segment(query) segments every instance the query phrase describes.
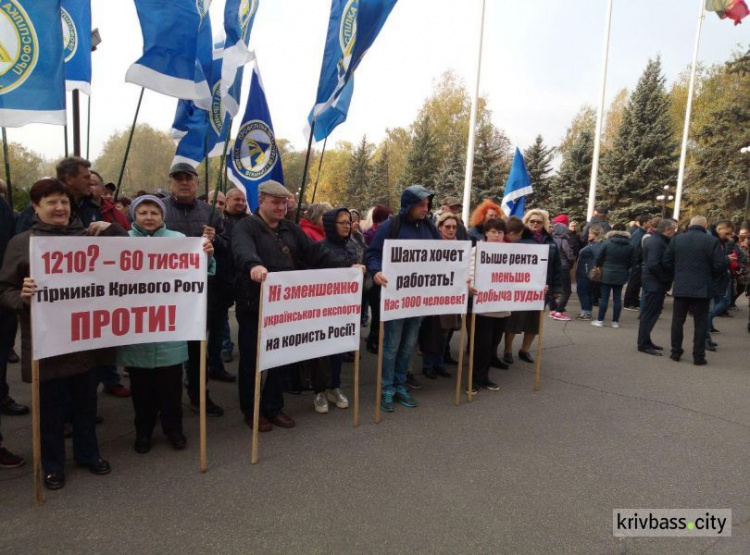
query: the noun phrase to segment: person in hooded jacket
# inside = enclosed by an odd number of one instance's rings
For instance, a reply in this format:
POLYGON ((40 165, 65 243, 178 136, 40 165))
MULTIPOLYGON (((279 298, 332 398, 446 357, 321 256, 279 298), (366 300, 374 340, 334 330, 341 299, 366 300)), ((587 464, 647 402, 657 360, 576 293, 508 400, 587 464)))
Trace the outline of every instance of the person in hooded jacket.
POLYGON ((548 295, 548 303, 550 307, 550 318, 560 321, 569 321, 572 319, 565 313, 572 290, 571 277, 571 269, 575 263, 576 255, 570 231, 568 227, 569 223, 568 215, 562 214, 553 219, 552 237, 559 250, 561 263, 562 292, 559 299, 555 299, 554 295, 548 295))
POLYGON ((577 320, 588 321, 592 321, 592 312, 594 301, 594 290, 599 286, 600 278, 592 279, 589 274, 596 268, 596 259, 600 251, 603 246, 604 236, 602 229, 598 226, 591 226, 588 231, 588 244, 580 251, 576 268, 576 282, 577 286, 576 290, 581 306, 581 312, 576 318, 577 320))
MULTIPOLYGON (((379 336, 380 310, 380 301, 381 287, 377 284, 373 282, 371 287, 366 294, 366 301, 369 305, 371 317, 370 322, 370 330, 366 342, 366 350, 374 354, 378 354, 379 336)), ((378 229, 382 223, 388 220, 392 213, 391 209, 385 205, 377 204, 370 210, 368 219, 372 222, 371 226, 363 231, 363 235, 367 246, 371 244, 376 234, 378 229)), ((372 278, 368 271, 368 280, 371 282, 372 278)))
MULTIPOLYGON (((133 449, 140 454, 146 454, 151 448, 151 436, 159 416, 163 432, 175 450, 183 450, 187 444, 182 425, 182 366, 188 359, 187 341, 170 341, 121 346, 117 350, 118 365, 125 366, 130 375, 131 393, 135 416, 136 437, 133 449)), ((149 238, 173 237, 177 238, 186 237, 181 233, 167 229, 164 220, 165 206, 160 198, 150 195, 143 195, 132 202, 130 216, 133 223, 128 233, 130 237, 149 238)), ((208 239, 204 237, 203 250, 209 257, 208 275, 215 275, 216 263, 213 257, 214 247, 208 239)))
POLYGON ((635 263, 635 250, 630 241, 630 233, 624 230, 614 229, 606 234, 606 240, 596 259, 596 267, 600 269, 601 274, 601 295, 597 320, 592 321, 592 326, 603 327, 608 307, 610 292, 613 298, 613 311, 612 328, 620 328, 619 320, 622 308, 622 290, 630 275, 630 270, 635 263))
MULTIPOLYGON (((388 321, 384 327, 382 363, 382 383, 381 410, 392 413, 395 409, 394 400, 407 407, 413 408, 419 405, 407 390, 407 385, 413 389, 421 389, 421 385, 409 370, 411 366, 411 359, 418 336, 422 318, 413 317, 388 321)), ((427 217, 431 209, 434 193, 421 185, 415 183, 404 190, 401 197, 401 208, 398 214, 382 224, 379 228, 365 255, 365 260, 368 271, 372 274, 374 283, 384 287, 388 286, 388 277, 382 273, 383 247, 385 239, 430 240, 443 238, 435 226, 427 217)))

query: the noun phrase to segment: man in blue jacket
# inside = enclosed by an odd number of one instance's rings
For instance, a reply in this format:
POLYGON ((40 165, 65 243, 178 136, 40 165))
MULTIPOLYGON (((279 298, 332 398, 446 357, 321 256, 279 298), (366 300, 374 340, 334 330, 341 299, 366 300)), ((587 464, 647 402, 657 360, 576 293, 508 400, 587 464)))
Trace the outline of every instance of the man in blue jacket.
MULTIPOLYGON (((386 239, 418 240, 441 239, 441 235, 427 216, 432 207, 433 192, 420 185, 415 184, 405 189, 402 194, 400 212, 381 224, 365 255, 365 262, 368 270, 373 276, 374 283, 383 287, 388 287, 388 279, 382 272, 383 245, 386 239)), ((394 399, 406 407, 416 407, 417 403, 407 390, 407 383, 413 390, 422 388, 410 372, 411 359, 417 340, 421 322, 421 317, 412 317, 385 322, 384 327, 382 362, 383 366, 381 408, 384 412, 393 412, 395 408, 394 399)))
POLYGON ((651 332, 662 311, 665 298, 672 282, 672 278, 669 271, 663 266, 663 257, 671 239, 676 231, 676 221, 669 219, 662 219, 657 225, 656 230, 645 243, 642 249, 643 266, 642 275, 643 303, 643 310, 640 317, 638 339, 638 351, 657 356, 662 356, 662 348, 654 344, 651 340, 651 332))

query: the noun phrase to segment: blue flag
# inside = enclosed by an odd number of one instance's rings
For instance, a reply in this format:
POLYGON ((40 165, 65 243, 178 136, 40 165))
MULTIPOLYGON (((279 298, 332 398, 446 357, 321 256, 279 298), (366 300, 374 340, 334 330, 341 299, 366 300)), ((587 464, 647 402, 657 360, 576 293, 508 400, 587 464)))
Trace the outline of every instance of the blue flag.
POLYGON ((205 0, 135 0, 143 36, 143 56, 128 69, 125 80, 166 95, 189 100, 210 99, 210 92, 207 80, 197 56, 198 46, 198 38, 202 20, 207 14, 209 1, 205 0))
POLYGON ((254 54, 249 49, 249 40, 260 0, 227 0, 225 5, 224 20, 225 39, 220 92, 225 111, 233 117, 239 112, 239 89, 236 96, 231 95, 231 89, 237 82, 237 77, 241 86, 242 72, 242 66, 254 59, 254 54))
POLYGON ((90 0, 63 0, 61 14, 62 21, 66 86, 67 90, 80 90, 90 96, 91 88, 92 69, 91 60, 91 7, 90 0))
POLYGON ((253 211, 257 210, 258 200, 258 186, 269 179, 284 184, 282 164, 274 133, 270 114, 256 60, 254 67, 245 113, 231 153, 227 160, 229 179, 246 194, 247 202, 253 211))
POLYGON ((0 4, 0 127, 20 127, 30 123, 66 125, 65 102, 65 80, 63 64, 63 35, 60 20, 61 0, 3 0, 0 4))
POLYGON ((525 211, 525 196, 533 192, 532 183, 520 150, 516 148, 514 158, 502 200, 502 209, 506 216, 514 216, 522 218, 525 211))
POLYGON ((371 47, 396 3, 397 0, 333 0, 315 106, 308 115, 308 126, 315 120, 315 130, 314 134, 316 141, 324 140, 336 126, 345 121, 353 90, 352 76, 367 51, 371 47), (322 124, 319 132, 318 122, 322 124))

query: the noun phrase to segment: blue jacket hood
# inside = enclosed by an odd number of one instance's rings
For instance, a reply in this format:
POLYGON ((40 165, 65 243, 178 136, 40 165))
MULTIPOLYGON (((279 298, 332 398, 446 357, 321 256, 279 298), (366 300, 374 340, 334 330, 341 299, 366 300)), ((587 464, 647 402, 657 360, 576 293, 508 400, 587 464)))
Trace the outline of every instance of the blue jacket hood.
POLYGON ((408 187, 402 192, 401 201, 401 208, 399 214, 402 217, 408 214, 409 210, 424 199, 427 198, 429 203, 429 210, 432 210, 432 201, 435 193, 429 190, 423 186, 418 184, 415 184, 408 187))

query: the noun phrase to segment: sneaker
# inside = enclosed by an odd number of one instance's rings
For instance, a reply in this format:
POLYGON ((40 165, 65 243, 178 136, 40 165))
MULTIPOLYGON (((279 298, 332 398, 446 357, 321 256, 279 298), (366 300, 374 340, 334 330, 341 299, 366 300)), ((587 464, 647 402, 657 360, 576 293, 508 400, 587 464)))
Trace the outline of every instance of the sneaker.
POLYGON ((107 387, 104 387, 103 391, 108 394, 116 397, 123 398, 131 397, 131 393, 129 389, 121 384, 116 385, 107 387))
POLYGON ((555 311, 550 311, 549 315, 548 316, 553 319, 555 318, 558 313, 555 311))
POLYGON ((468 386, 466 391, 467 395, 469 394, 473 395, 477 395, 479 391, 479 387, 477 385, 473 384, 472 385, 471 390, 468 389, 468 386))
MULTIPOLYGON (((219 417, 223 416, 224 412, 222 408, 218 405, 214 403, 210 397, 209 393, 210 392, 206 391, 206 412, 207 416, 219 417)), ((200 413, 200 399, 198 395, 194 397, 190 397, 190 407, 193 412, 200 413)))
POLYGON ((712 327, 709 331, 710 333, 719 334, 722 332, 714 327, 712 327))
POLYGON ((512 353, 508 352, 504 353, 503 358, 502 360, 507 364, 513 364, 514 362, 514 358, 512 353))
POLYGON ((412 372, 407 373, 406 384, 408 387, 414 390, 418 390, 422 389, 422 385, 416 378, 412 372))
POLYGON ((600 320, 593 320, 591 323, 592 326, 599 327, 604 327, 604 322, 600 320))
POLYGON ((576 316, 576 320, 586 321, 590 321, 592 320, 592 316, 589 314, 580 314, 576 316))
POLYGON ((619 323, 620 322, 614 321, 612 323, 612 328, 619 328, 621 327, 619 323))
POLYGON ((25 464, 25 459, 19 456, 13 454, 5 448, 0 448, 0 468, 6 469, 10 469, 19 467, 25 464))
POLYGON ((484 381, 486 382, 481 386, 485 389, 492 391, 498 391, 500 390, 500 386, 496 383, 488 379, 488 380, 484 381))
POLYGON ((410 408, 414 408, 418 406, 417 401, 412 397, 407 388, 400 386, 396 391, 396 397, 400 404, 406 407, 410 408))
POLYGON ((381 410, 385 412, 395 412, 394 395, 394 391, 386 391, 382 393, 380 405, 381 410))
POLYGON ((329 409, 328 403, 325 392, 315 393, 314 404, 315 411, 321 414, 327 414, 329 409))
POLYGON ((571 321, 571 318, 566 314, 561 312, 557 312, 551 317, 555 320, 562 321, 571 321))
POLYGON ((348 398, 344 395, 340 388, 336 388, 327 391, 327 398, 329 402, 335 403, 336 407, 342 409, 347 409, 349 406, 349 402, 348 398))
POLYGON ((623 306, 623 309, 629 311, 634 311, 638 312, 640 311, 640 307, 636 306, 623 306))

